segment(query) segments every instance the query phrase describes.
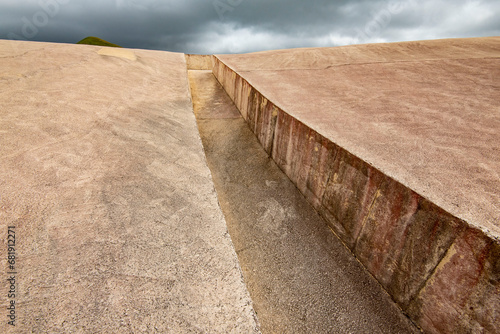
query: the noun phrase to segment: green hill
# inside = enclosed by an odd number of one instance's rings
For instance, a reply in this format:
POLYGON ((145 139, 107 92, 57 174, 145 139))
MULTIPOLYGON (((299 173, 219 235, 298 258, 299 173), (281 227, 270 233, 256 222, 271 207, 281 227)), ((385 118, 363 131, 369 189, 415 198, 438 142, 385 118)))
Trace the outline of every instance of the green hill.
POLYGON ((111 43, 99 38, 90 36, 88 37, 87 37, 78 42, 77 43, 77 44, 96 45, 100 46, 117 47, 121 47, 121 46, 111 43))

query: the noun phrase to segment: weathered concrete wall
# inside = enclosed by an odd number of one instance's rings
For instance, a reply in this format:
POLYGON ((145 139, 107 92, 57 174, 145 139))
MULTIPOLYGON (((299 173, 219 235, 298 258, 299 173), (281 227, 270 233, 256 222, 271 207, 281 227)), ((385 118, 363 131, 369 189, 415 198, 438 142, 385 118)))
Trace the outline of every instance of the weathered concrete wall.
POLYGON ((185 54, 186 61, 188 70, 212 70, 212 59, 211 61, 212 56, 210 55, 185 54))
POLYGON ((333 230, 411 318, 428 333, 464 333, 479 332, 498 333, 500 320, 500 245, 496 241, 435 205, 410 189, 334 143, 277 107, 242 77, 218 58, 214 57, 213 73, 226 90, 265 149, 309 201, 322 215, 333 230))

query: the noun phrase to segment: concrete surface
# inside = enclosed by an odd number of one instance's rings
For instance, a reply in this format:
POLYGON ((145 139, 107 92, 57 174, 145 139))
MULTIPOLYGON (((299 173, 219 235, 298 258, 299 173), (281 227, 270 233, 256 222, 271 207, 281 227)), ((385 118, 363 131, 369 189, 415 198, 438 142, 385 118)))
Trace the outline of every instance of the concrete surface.
POLYGON ((248 127, 236 108, 210 71, 189 71, 189 76, 194 107, 201 136, 218 195, 243 271, 244 276, 264 333, 415 333, 419 332, 377 283, 330 230, 325 223, 276 164, 270 159, 248 127))
POLYGON ((191 79, 189 81, 192 95, 194 112, 197 120, 219 118, 223 119, 236 118, 241 118, 240 114, 226 93, 221 87, 219 83, 215 80, 213 75, 208 75, 207 71, 188 71, 191 79))
POLYGON ((193 112, 186 69, 212 69, 273 162, 255 144, 241 120, 207 71, 192 75, 191 90, 196 92, 194 103, 220 195, 258 312, 262 314, 264 331, 374 332, 414 330, 344 249, 276 167, 280 168, 398 305, 428 333, 499 333, 500 313, 500 195, 499 37, 309 49, 285 50, 246 55, 208 56, 44 43, 0 41, 0 254, 4 261, 0 306, 1 331, 24 333, 207 332, 259 333, 259 326, 217 198, 203 152, 193 112), (8 307, 15 301, 15 327, 8 325, 8 307), (10 226, 16 226, 16 247, 8 247, 10 226), (9 268, 7 258, 14 253, 17 261, 9 268))
POLYGON ((244 55, 221 55, 214 58, 214 73, 236 105, 266 151, 371 273, 394 299, 427 333, 499 332, 500 312, 500 262, 499 223, 500 162, 498 153, 500 120, 498 93, 500 37, 369 45, 316 49, 283 50, 244 55))
POLYGON ((186 54, 185 56, 188 70, 211 70, 212 68, 212 57, 213 56, 209 55, 208 55, 186 54))
POLYGON ((258 326, 237 258, 220 209, 197 129, 189 93, 184 54, 138 50, 116 51, 90 46, 0 41, 0 231, 2 267, 0 293, 0 332, 37 333, 258 333, 258 326), (9 226, 16 226, 15 298, 8 298, 7 235, 9 226), (15 327, 7 324, 7 308, 11 300, 15 301, 15 327))
POLYGON ((460 39, 308 49, 273 51, 242 55, 217 55, 222 62, 241 75, 277 106, 337 144, 430 200, 454 215, 498 238, 500 234, 500 123, 498 93, 500 89, 500 36, 490 38, 460 39))

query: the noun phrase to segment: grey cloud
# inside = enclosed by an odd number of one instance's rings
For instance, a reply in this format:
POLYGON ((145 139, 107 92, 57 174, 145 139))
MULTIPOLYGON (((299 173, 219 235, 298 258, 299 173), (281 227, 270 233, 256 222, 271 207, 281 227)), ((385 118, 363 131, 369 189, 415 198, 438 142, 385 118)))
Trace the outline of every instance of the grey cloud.
POLYGON ((26 0, 22 1, 0 0, 0 38, 21 38, 40 41, 73 43, 89 35, 94 35, 126 47, 155 49, 191 53, 216 53, 247 52, 280 48, 319 46, 333 46, 345 44, 456 37, 489 36, 500 34, 500 3, 495 0, 480 1, 410 0, 363 0, 339 1, 317 0, 313 1, 293 0, 136 0, 26 0), (36 35, 27 28, 30 23, 36 30, 36 35))

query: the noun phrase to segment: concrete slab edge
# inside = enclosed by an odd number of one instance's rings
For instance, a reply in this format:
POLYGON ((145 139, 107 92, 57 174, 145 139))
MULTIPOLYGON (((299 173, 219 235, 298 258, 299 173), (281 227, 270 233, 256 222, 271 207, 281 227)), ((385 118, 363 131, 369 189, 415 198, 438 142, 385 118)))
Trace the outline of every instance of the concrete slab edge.
POLYGON ((427 333, 465 333, 476 332, 499 333, 500 311, 500 243, 461 219, 454 216, 406 186, 334 143, 303 123, 288 114, 270 101, 238 73, 224 63, 216 56, 212 56, 212 71, 235 104, 266 151, 286 174, 359 260, 380 283, 407 315, 427 333))

